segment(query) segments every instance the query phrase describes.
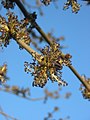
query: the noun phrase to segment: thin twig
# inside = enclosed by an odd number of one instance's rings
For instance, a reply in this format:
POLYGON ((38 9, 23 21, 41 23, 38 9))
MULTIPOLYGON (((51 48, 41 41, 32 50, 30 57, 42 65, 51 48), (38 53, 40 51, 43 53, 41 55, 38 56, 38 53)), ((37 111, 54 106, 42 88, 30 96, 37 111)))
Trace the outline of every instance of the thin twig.
MULTIPOLYGON (((28 12, 23 5, 20 0, 13 0, 17 5, 18 6, 26 18, 28 18, 30 20, 31 23, 33 21, 33 18, 32 18, 30 13, 28 13, 28 12)), ((34 26, 37 30, 43 37, 47 42, 50 45, 52 44, 52 42, 49 38, 43 31, 40 27, 36 22, 33 23, 34 24, 34 26)), ((12 1, 12 0, 11 0, 12 1)))
POLYGON ((42 56, 35 51, 31 48, 29 47, 31 46, 29 46, 24 42, 21 40, 14 40, 21 46, 34 57, 36 60, 40 61, 42 57, 42 56))
POLYGON ((76 76, 81 82, 88 90, 89 92, 90 90, 90 86, 78 73, 72 65, 71 65, 67 67, 71 68, 70 69, 76 76))
POLYGON ((12 119, 13 120, 19 120, 9 115, 2 111, 0 111, 0 115, 1 114, 8 120, 8 118, 12 119))
MULTIPOLYGON (((0 111, 3 112, 3 110, 1 106, 0 107, 0 111)), ((4 116, 6 120, 8 120, 7 116, 4 116)))
POLYGON ((10 94, 15 95, 19 97, 23 98, 30 101, 35 101, 44 100, 46 98, 44 97, 36 98, 24 97, 23 96, 14 94, 12 91, 7 91, 1 88, 0 87, 0 91, 2 91, 10 94))

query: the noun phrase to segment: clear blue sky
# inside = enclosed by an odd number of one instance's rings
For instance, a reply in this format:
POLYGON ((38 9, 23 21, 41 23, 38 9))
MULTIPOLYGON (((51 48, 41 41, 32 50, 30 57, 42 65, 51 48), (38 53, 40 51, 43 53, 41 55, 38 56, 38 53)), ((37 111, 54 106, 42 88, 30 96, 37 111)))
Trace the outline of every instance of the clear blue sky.
MULTIPOLYGON (((43 6, 44 13, 44 17, 40 17, 38 11, 37 12, 38 18, 37 16, 37 21, 41 27, 46 33, 52 29, 54 29, 54 34, 56 37, 63 36, 65 37, 65 41, 60 44, 68 46, 67 48, 63 50, 66 53, 70 53, 72 56, 72 63, 73 65, 77 70, 80 74, 86 74, 87 77, 90 77, 90 53, 89 55, 90 47, 90 16, 89 12, 90 10, 90 6, 85 6, 84 2, 79 1, 82 5, 81 9, 78 14, 74 14, 71 12, 71 8, 66 11, 63 11, 62 9, 64 2, 62 1, 58 3, 59 9, 56 9, 53 4, 47 7, 43 6)), ((64 67, 63 72, 63 78, 67 81, 69 85, 67 87, 63 87, 63 88, 60 94, 64 94, 67 92, 71 92, 72 94, 71 98, 67 100, 63 98, 55 100, 49 99, 46 104, 43 104, 43 101, 39 101, 35 102, 25 100, 16 96, 12 95, 2 92, 0 92, 0 104, 5 112, 8 114, 17 118, 20 120, 43 120, 44 117, 47 116, 47 112, 53 111, 53 107, 58 106, 60 107, 60 111, 55 114, 56 120, 61 117, 63 118, 69 115, 71 118, 71 120, 90 120, 90 102, 87 100, 83 99, 81 92, 79 90, 80 83, 79 81, 68 68, 64 67)), ((33 78, 29 75, 24 72, 24 61, 31 61, 31 56, 24 50, 20 51, 17 44, 12 40, 9 46, 3 50, 0 49, 0 65, 4 63, 5 61, 8 65, 8 71, 7 75, 10 77, 10 81, 7 82, 7 84, 12 85, 17 85, 21 87, 23 86, 26 87, 30 87, 31 89, 31 93, 32 97, 39 97, 43 96, 43 89, 34 87, 34 89, 31 85, 33 78)), ((50 81, 46 86, 49 90, 56 90, 58 87, 57 83, 53 83, 53 85, 50 81)), ((16 6, 15 11, 16 9, 16 14, 17 14, 19 10, 16 6)), ((0 120, 5 120, 3 119, 5 118, 0 115, 0 120)), ((3 10, 0 14, 4 15, 5 11, 3 10)), ((32 0, 30 1, 33 2, 32 0)))

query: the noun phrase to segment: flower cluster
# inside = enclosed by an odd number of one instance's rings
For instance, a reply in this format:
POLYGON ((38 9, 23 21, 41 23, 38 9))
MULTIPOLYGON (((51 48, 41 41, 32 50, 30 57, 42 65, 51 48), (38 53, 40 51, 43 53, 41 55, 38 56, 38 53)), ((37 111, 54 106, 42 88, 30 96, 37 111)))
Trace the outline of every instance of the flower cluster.
POLYGON ((3 48, 3 44, 6 48, 9 43, 9 38, 10 38, 9 34, 9 30, 8 25, 4 17, 0 16, 0 47, 1 45, 3 48))
MULTIPOLYGON (((8 21, 4 20, 6 19, 1 16, 0 17, 0 30, 1 34, 0 39, 0 45, 3 46, 3 43, 6 48, 9 43, 11 38, 15 39, 16 41, 21 40, 27 44, 30 45, 31 40, 30 39, 29 32, 27 30, 27 26, 29 23, 27 19, 21 20, 19 23, 18 18, 18 17, 14 15, 14 13, 9 12, 7 13, 8 19, 8 21)), ((19 47, 22 48, 22 46, 19 47)))
MULTIPOLYGON (((84 98, 90 100, 90 91, 86 90, 88 89, 86 88, 82 85, 81 84, 80 89, 84 98)), ((87 82, 89 86, 90 84, 90 78, 87 78, 84 76, 81 77, 86 81, 84 82, 87 82)))
POLYGON ((67 0, 67 1, 64 6, 63 9, 65 10, 69 8, 70 5, 72 8, 72 12, 77 13, 79 13, 77 12, 81 9, 80 8, 81 5, 77 3, 77 0, 67 0))
POLYGON ((36 64, 35 60, 34 62, 29 64, 28 62, 25 62, 24 67, 25 65, 25 72, 32 72, 32 74, 34 77, 33 86, 35 86, 44 87, 47 82, 50 79, 53 83, 54 81, 58 82, 58 85, 61 85, 66 86, 67 84, 66 82, 61 79, 62 73, 61 71, 63 67, 63 65, 69 65, 70 63, 70 56, 71 55, 67 54, 66 55, 62 57, 62 53, 59 48, 60 48, 60 45, 54 42, 53 41, 53 45, 49 47, 50 46, 46 46, 43 50, 42 48, 42 54, 40 58, 40 62, 39 60, 36 64))
POLYGON ((2 66, 0 66, 0 84, 5 83, 7 79, 8 79, 6 75, 7 69, 7 65, 5 64, 2 66))
POLYGON ((18 40, 22 40, 24 42, 29 45, 31 41, 29 35, 28 31, 27 30, 28 20, 26 19, 20 21, 19 23, 18 19, 17 15, 16 17, 13 13, 9 13, 7 14, 8 16, 8 25, 10 29, 10 33, 12 34, 13 38, 17 40, 18 42, 18 40))
POLYGON ((19 96, 26 97, 30 96, 30 89, 28 88, 18 88, 20 87, 13 85, 15 86, 10 86, 5 84, 3 87, 5 87, 1 89, 5 90, 3 91, 10 92, 19 96))
POLYGON ((13 9, 15 5, 16 4, 12 1, 14 0, 2 0, 1 4, 5 7, 3 8, 9 9, 9 8, 13 9))
POLYGON ((44 118, 44 120, 48 120, 53 119, 54 120, 53 116, 55 115, 53 114, 59 111, 59 107, 55 106, 53 110, 54 111, 48 112, 47 117, 44 118))
MULTIPOLYGON (((72 8, 72 12, 77 13, 78 13, 78 12, 80 9, 81 5, 77 3, 77 0, 67 0, 67 1, 64 6, 63 9, 64 10, 68 9, 70 5, 72 8)), ((45 5, 46 5, 46 6, 50 4, 51 1, 52 3, 52 0, 44 0, 40 1, 45 5)))

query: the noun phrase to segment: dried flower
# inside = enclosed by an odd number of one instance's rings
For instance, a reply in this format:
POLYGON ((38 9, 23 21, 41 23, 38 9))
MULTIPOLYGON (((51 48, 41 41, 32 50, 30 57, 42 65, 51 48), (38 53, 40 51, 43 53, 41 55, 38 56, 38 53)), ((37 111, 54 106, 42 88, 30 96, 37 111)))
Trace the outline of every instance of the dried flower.
POLYGON ((6 76, 7 69, 7 65, 5 64, 2 66, 0 66, 0 83, 5 83, 8 78, 6 76))
POLYGON ((71 94, 72 93, 68 92, 65 94, 65 97, 66 99, 70 98, 71 94))
POLYGON ((22 97, 26 97, 26 99, 29 95, 30 97, 30 89, 28 88, 21 88, 15 85, 11 86, 10 86, 6 84, 4 84, 2 90, 8 92, 15 94, 22 97))
POLYGON ((17 86, 12 86, 10 89, 10 91, 17 95, 20 95, 20 93, 22 97, 27 97, 27 95, 30 96, 30 89, 28 88, 20 88, 17 86))
MULTIPOLYGON (((82 85, 81 84, 80 89, 84 98, 90 100, 90 91, 86 90, 88 89, 86 88, 82 85)), ((85 78, 87 77, 83 76, 82 77, 85 81, 86 82, 90 85, 90 78, 85 78)))
MULTIPOLYGON (((7 13, 8 19, 8 21, 4 20, 6 19, 0 16, 0 30, 1 34, 0 39, 0 45, 3 46, 3 43, 6 48, 9 43, 11 38, 15 39, 18 43, 18 40, 22 40, 24 42, 28 45, 30 45, 31 40, 29 34, 27 30, 27 26, 29 23, 27 19, 24 19, 19 22, 18 17, 14 15, 14 13, 9 12, 7 13)), ((18 46, 21 48, 22 48, 22 46, 18 46)))
POLYGON ((72 8, 72 12, 77 13, 78 13, 78 12, 80 9, 81 5, 77 3, 77 0, 67 0, 67 1, 64 6, 63 9, 65 10, 69 8, 70 5, 72 8))
POLYGON ((1 4, 5 7, 3 8, 9 9, 9 8, 13 9, 15 5, 16 4, 12 1, 14 0, 2 0, 1 4))
POLYGON ((55 106, 57 107, 54 107, 54 110, 55 112, 59 110, 59 107, 55 106))
MULTIPOLYGON (((62 73, 61 71, 63 67, 63 65, 69 65, 70 63, 70 57, 66 57, 66 54, 62 59, 62 53, 59 48, 60 48, 60 45, 54 42, 53 41, 53 46, 46 46, 42 51, 42 53, 40 61, 39 60, 36 64, 35 60, 34 62, 29 64, 28 62, 25 62, 25 70, 26 72, 30 72, 31 71, 33 76, 34 76, 33 86, 35 86, 44 87, 47 82, 50 79, 53 83, 54 81, 58 82, 58 85, 61 85, 66 86, 67 84, 66 82, 61 79, 62 73)), ((68 54, 67 56, 69 56, 68 54)))
POLYGON ((49 5, 52 0, 43 0, 41 1, 44 5, 48 6, 46 5, 49 5))
POLYGON ((0 44, 3 48, 3 44, 6 48, 9 43, 10 38, 9 31, 8 24, 5 19, 4 17, 0 16, 0 34, 1 32, 0 39, 0 44))

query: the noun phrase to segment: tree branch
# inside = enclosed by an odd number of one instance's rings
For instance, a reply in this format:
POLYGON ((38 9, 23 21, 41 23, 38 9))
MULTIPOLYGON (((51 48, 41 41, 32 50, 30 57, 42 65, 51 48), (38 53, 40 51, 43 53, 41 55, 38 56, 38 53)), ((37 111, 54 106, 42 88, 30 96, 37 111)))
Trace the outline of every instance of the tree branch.
MULTIPOLYGON (((26 18, 28 18, 32 25, 33 19, 33 17, 32 19, 30 12, 29 14, 23 5, 20 1, 21 0, 13 0, 17 5, 20 9, 26 18)), ((37 30, 43 37, 47 42, 50 46, 52 43, 52 42, 49 38, 43 31, 40 27, 35 21, 33 24, 34 26, 37 30)))
MULTIPOLYGON (((20 9, 26 18, 28 18, 31 24, 32 24, 32 20, 33 22, 34 27, 37 29, 37 30, 47 42, 49 45, 52 45, 52 42, 49 38, 43 31, 35 21, 33 21, 33 17, 32 19, 30 12, 29 14, 23 5, 20 0, 13 0, 17 5, 20 9)), ((84 80, 83 79, 78 73, 73 66, 70 65, 68 66, 70 69, 80 81, 81 83, 82 81, 82 83, 86 88, 89 92, 90 90, 90 85, 88 85, 88 83, 84 80)))
POLYGON ((6 118, 4 119, 8 120, 8 118, 12 119, 13 120, 19 120, 9 115, 2 111, 4 110, 2 109, 0 105, 0 114, 1 114, 6 118))
POLYGON ((35 51, 31 48, 29 47, 31 46, 29 46, 21 40, 19 40, 13 39, 21 46, 29 53, 35 58, 38 62, 41 61, 42 56, 35 51))
POLYGON ((87 81, 83 79, 75 69, 71 64, 70 66, 68 66, 70 69, 80 81, 85 87, 85 89, 86 87, 89 92, 90 90, 90 85, 86 82, 87 81))

